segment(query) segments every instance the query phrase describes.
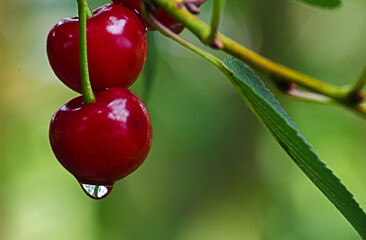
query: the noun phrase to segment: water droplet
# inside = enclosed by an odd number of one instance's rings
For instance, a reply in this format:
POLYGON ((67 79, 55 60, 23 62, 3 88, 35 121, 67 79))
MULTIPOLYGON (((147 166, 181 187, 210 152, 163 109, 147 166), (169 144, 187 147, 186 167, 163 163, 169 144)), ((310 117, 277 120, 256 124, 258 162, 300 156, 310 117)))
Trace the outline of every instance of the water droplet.
POLYGON ((81 186, 83 190, 90 198, 98 200, 105 198, 108 194, 112 191, 113 185, 96 185, 80 183, 81 186))

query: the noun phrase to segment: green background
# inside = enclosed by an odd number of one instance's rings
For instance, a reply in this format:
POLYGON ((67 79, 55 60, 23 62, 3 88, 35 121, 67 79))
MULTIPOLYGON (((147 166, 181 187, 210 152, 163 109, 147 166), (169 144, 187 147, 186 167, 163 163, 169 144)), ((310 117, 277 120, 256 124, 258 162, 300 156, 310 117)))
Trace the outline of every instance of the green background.
MULTIPOLYGON (((0 236, 0 240, 57 239, 199 240, 274 239, 359 239, 352 227, 295 165, 260 124, 224 76, 202 59, 163 36, 157 35, 156 74, 147 106, 152 120, 154 137, 151 151, 146 161, 138 171, 117 183, 111 195, 105 200, 97 201, 87 198, 74 178, 62 168, 53 155, 48 142, 48 128, 50 119, 59 106, 77 95, 58 81, 49 66, 45 50, 48 31, 59 18, 76 14, 76 1, 36 0, 24 0, 10 1, 0 0, 0 236)), ((333 84, 347 84, 356 80, 366 61, 366 2, 362 0, 346 0, 340 9, 325 10, 286 0, 227 0, 221 31, 266 57, 333 84)), ((366 206, 365 120, 347 110, 295 101, 274 90, 276 96, 321 157, 355 196, 362 206, 366 206)), ((141 97, 144 85, 142 76, 132 88, 141 97)), ((202 7, 202 19, 209 21, 210 1, 202 7)), ((107 2, 89 0, 93 8, 107 2)), ((200 45, 186 30, 182 35, 200 45)), ((265 81, 268 87, 274 89, 272 83, 265 81)))

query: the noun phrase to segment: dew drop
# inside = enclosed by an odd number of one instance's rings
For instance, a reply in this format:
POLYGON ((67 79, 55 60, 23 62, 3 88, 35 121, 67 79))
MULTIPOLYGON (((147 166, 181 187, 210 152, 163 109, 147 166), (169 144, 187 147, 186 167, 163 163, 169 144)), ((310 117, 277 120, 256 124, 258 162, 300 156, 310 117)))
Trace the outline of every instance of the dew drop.
POLYGON ((81 186, 83 190, 90 198, 98 200, 105 198, 108 194, 112 191, 113 185, 96 185, 80 183, 81 186))

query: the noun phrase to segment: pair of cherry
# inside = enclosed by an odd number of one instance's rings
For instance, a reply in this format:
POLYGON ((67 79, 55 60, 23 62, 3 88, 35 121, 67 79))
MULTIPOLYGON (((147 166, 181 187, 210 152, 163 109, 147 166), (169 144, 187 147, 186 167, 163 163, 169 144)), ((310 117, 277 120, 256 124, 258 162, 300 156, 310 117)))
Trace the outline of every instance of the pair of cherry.
MULTIPOLYGON (((49 134, 51 146, 57 159, 79 182, 90 197, 98 199, 107 196, 116 181, 125 177, 137 169, 144 161, 150 149, 152 136, 151 123, 146 108, 140 99, 127 88, 133 84, 139 75, 144 65, 147 52, 146 24, 139 13, 141 0, 114 0, 114 3, 102 6, 94 11, 93 16, 87 19, 87 44, 90 81, 96 98, 95 102, 84 104, 82 97, 78 97, 64 104, 54 115, 51 121, 49 134)), ((81 82, 79 62, 79 41, 78 18, 63 18, 51 29, 47 41, 47 51, 50 63, 57 77, 66 85, 77 92, 81 93, 81 82)), ((159 10, 156 17, 164 24, 177 32, 181 31, 182 27, 163 11, 159 10)))

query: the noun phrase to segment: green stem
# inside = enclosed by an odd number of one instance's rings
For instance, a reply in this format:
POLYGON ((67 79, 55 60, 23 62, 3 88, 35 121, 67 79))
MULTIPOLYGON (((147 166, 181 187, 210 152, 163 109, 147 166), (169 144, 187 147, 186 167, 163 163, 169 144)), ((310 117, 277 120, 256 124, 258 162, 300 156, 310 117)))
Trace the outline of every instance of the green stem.
POLYGON ((210 33, 208 37, 207 42, 211 43, 211 45, 214 43, 218 30, 221 17, 221 11, 223 0, 214 0, 212 10, 210 25, 210 33))
POLYGON ((87 18, 89 18, 93 16, 93 13, 87 1, 88 0, 77 0, 78 4, 78 6, 82 5, 85 9, 87 18))
POLYGON ((87 54, 87 29, 86 25, 88 13, 88 11, 90 15, 90 9, 86 0, 77 0, 78 4, 79 20, 79 59, 80 67, 81 81, 82 93, 84 101, 84 105, 95 101, 96 100, 92 89, 89 77, 88 63, 87 54))

